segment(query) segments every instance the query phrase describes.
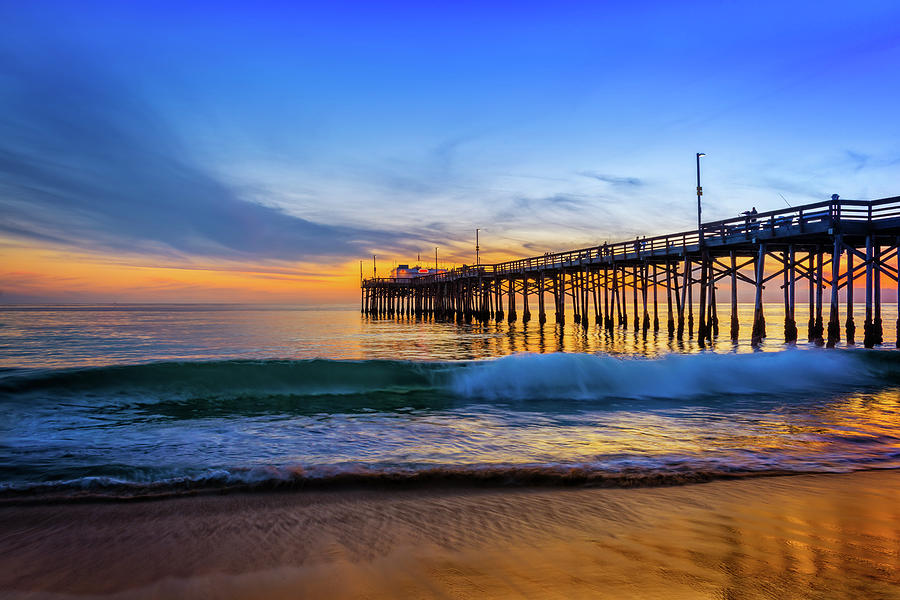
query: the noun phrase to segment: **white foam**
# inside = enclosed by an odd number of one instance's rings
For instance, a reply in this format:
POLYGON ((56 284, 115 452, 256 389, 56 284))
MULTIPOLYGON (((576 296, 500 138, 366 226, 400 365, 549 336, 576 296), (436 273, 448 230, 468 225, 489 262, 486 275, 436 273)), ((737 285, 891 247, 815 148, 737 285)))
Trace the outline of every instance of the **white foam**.
POLYGON ((534 399, 553 398, 570 399, 625 398, 682 398, 700 395, 770 393, 816 389, 863 380, 869 373, 852 352, 787 350, 779 352, 744 354, 672 354, 653 359, 570 353, 536 354, 519 354, 476 363, 455 373, 451 384, 454 391, 462 396, 502 399, 534 399))

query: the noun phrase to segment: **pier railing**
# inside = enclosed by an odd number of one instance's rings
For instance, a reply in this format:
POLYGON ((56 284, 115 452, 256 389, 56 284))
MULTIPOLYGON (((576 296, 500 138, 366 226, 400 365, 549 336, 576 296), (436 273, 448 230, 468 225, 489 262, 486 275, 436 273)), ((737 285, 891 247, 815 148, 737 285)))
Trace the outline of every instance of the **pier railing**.
MULTIPOLYGON (((843 223, 869 223, 890 219, 900 219, 900 196, 870 201, 854 200, 832 200, 779 210, 750 214, 701 224, 702 229, 605 244, 485 265, 465 265, 442 273, 414 278, 417 283, 431 283, 461 278, 503 276, 535 271, 575 267, 579 265, 632 260, 683 253, 699 248, 701 242, 713 246, 753 241, 759 238, 776 238, 787 235, 801 235, 806 232, 820 232, 839 227, 843 223)), ((404 284, 410 284, 410 279, 378 278, 364 281, 404 284)))

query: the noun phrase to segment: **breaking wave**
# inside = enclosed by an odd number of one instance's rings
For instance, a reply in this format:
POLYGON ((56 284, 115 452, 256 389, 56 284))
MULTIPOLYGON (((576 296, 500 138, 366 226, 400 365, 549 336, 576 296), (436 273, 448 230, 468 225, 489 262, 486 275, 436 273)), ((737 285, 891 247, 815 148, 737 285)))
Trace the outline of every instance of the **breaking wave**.
POLYGON ((803 391, 895 379, 900 369, 900 363, 891 352, 789 350, 780 352, 745 354, 673 354, 651 359, 596 354, 518 354, 495 359, 468 362, 350 361, 337 360, 173 362, 58 370, 7 370, 0 373, 0 400, 70 397, 74 395, 111 399, 147 398, 228 399, 340 396, 369 397, 374 394, 410 394, 428 392, 458 399, 550 399, 659 398, 672 399, 721 394, 761 394, 803 391))
POLYGON ((604 355, 569 354, 517 355, 476 363, 456 376, 453 382, 454 390, 462 396, 512 399, 541 398, 592 399, 607 397, 624 398, 689 398, 704 395, 778 393, 827 388, 866 381, 885 373, 858 357, 860 353, 842 352, 785 351, 774 353, 740 354, 673 354, 654 359, 622 358, 604 355))

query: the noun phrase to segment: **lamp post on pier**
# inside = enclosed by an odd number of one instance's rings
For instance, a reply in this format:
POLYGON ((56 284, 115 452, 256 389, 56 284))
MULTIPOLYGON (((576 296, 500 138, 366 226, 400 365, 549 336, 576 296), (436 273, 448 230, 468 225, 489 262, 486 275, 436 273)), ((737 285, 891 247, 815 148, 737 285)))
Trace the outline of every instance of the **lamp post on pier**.
MULTIPOLYGON (((707 304, 707 295, 712 291, 707 289, 708 281, 708 267, 704 245, 704 240, 702 228, 701 205, 702 189, 700 175, 700 159, 705 156, 705 153, 696 153, 697 179, 697 189, 698 244, 701 273, 700 284, 700 298, 698 332, 698 341, 701 348, 705 347, 705 343, 708 338, 711 343, 711 326, 710 328, 711 315, 707 314, 709 307, 707 304)), ((693 326, 689 325, 689 331, 693 326)))
POLYGON ((702 191, 700 175, 700 158, 707 155, 704 153, 697 153, 696 156, 697 180, 697 186, 696 190, 697 194, 698 229, 699 243, 702 247, 703 243, 702 225, 701 216, 701 201, 702 191))
POLYGON ((480 256, 479 235, 480 229, 476 228, 476 244, 475 248, 476 252, 476 267, 480 265, 480 256))

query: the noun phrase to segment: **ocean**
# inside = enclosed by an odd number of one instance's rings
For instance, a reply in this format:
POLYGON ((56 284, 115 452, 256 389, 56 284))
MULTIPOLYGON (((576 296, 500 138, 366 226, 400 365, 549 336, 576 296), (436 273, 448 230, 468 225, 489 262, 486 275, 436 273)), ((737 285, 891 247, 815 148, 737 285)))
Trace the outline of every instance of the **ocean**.
MULTIPOLYGON (((720 338, 711 348, 699 349, 693 340, 675 341, 664 332, 617 331, 611 336, 595 326, 524 323, 459 324, 412 318, 375 319, 361 315, 357 306, 313 307, 233 305, 0 306, 0 496, 15 498, 150 497, 225 490, 330 488, 336 486, 647 486, 788 473, 828 473, 900 467, 900 354, 894 349, 896 308, 885 309, 885 347, 873 350, 843 346, 829 351, 805 342, 787 348, 782 342, 779 306, 766 306, 769 337, 759 349, 749 346, 751 306, 741 305, 742 340, 727 341, 727 317, 720 338)), ((802 340, 806 315, 798 315, 802 340)))

